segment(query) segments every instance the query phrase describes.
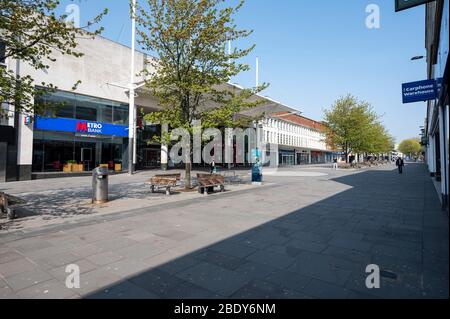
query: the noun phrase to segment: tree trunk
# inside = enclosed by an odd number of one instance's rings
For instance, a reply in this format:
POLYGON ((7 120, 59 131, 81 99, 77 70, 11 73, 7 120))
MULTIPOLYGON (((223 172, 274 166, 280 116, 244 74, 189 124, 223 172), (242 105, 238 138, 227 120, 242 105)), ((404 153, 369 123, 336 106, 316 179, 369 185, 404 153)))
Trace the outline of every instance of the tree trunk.
POLYGON ((191 163, 185 163, 185 189, 191 189, 191 163))

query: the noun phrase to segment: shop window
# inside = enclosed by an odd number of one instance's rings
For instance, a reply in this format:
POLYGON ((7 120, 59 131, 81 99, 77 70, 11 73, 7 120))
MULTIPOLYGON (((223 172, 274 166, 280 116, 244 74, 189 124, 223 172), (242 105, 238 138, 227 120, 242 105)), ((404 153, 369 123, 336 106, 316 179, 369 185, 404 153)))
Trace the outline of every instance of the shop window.
POLYGON ((123 106, 114 106, 113 111, 113 122, 114 124, 118 124, 127 125, 128 123, 128 108, 123 106))
POLYGON ((81 103, 84 105, 77 105, 76 108, 76 119, 82 120, 93 121, 97 121, 97 109, 96 105, 88 105, 88 103, 81 103))

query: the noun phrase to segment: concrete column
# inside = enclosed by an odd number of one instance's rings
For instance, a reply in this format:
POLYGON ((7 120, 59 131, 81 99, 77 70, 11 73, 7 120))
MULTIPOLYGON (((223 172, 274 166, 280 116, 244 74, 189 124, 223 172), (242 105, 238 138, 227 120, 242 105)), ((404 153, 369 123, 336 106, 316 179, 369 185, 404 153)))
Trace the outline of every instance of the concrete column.
POLYGON ((435 141, 434 136, 430 135, 429 137, 427 154, 428 160, 428 168, 431 176, 434 176, 435 174, 435 141))
MULTIPOLYGON (((161 142, 161 169, 165 171, 168 169, 168 148, 167 144, 163 142, 162 144, 161 142)), ((165 133, 168 133, 168 124, 162 124, 161 127, 161 131, 163 137, 165 133)))
POLYGON ((33 123, 26 124, 25 122, 28 116, 29 115, 21 114, 20 113, 17 134, 18 134, 17 157, 17 162, 18 172, 17 176, 18 180, 31 180, 32 165, 33 147, 33 123))
POLYGON ((447 172, 448 168, 447 161, 447 153, 448 145, 445 144, 448 140, 448 128, 447 121, 445 117, 447 114, 445 107, 439 107, 439 122, 440 146, 441 178, 441 182, 442 202, 443 208, 446 208, 446 204, 448 199, 448 183, 447 185, 448 179, 447 172))
POLYGON ((311 152, 309 152, 308 157, 308 164, 311 164, 312 163, 312 159, 311 152))
POLYGON ((7 142, 0 142, 0 183, 6 182, 7 180, 7 173, 6 175, 7 167, 7 162, 8 146, 7 142))

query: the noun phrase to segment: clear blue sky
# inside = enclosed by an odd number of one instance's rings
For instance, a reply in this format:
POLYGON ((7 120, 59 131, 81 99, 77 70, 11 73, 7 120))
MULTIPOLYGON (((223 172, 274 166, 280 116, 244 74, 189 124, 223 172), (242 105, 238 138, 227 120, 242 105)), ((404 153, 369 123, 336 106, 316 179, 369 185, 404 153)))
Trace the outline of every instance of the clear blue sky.
MULTIPOLYGON (((325 0, 321 1, 301 0, 248 0, 235 20, 240 28, 253 29, 254 33, 245 42, 234 45, 256 44, 256 48, 245 61, 252 66, 252 71, 240 75, 232 81, 248 87, 255 84, 254 64, 256 56, 260 56, 260 81, 270 83, 270 87, 263 94, 301 111, 307 116, 321 121, 324 108, 329 108, 338 97, 350 93, 372 104, 377 113, 383 114, 383 122, 398 142, 405 138, 419 136, 419 126, 423 125, 426 112, 426 103, 401 104, 401 83, 426 79, 426 60, 410 61, 411 56, 425 55, 424 42, 424 18, 425 7, 421 6, 397 13, 394 12, 394 0, 325 0), (366 6, 373 3, 379 5, 381 12, 381 29, 367 29, 365 23, 367 15, 366 6)), ((107 6, 109 13, 102 23, 105 28, 103 36, 130 46, 131 23, 129 19, 129 0, 62 0, 61 10, 69 3, 78 3, 81 10, 81 22, 86 21, 107 6)))

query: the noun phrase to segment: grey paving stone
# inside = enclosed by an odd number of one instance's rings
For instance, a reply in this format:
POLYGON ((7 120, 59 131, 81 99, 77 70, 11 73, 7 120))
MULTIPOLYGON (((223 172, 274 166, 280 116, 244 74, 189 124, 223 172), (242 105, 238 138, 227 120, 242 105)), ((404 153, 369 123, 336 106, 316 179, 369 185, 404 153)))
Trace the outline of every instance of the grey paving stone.
POLYGON ((243 276, 236 273, 214 265, 206 263, 202 263, 176 274, 177 277, 204 288, 212 292, 220 295, 226 297, 230 296, 232 294, 247 283, 248 279, 243 276))
POLYGON ((18 274, 25 272, 31 271, 37 268, 37 265, 33 263, 27 259, 23 258, 19 259, 16 259, 12 261, 6 263, 0 264, 0 274, 5 278, 7 278, 13 275, 18 274))
POLYGON ((235 243, 227 241, 224 241, 213 245, 209 247, 209 249, 217 251, 229 255, 240 258, 244 258, 248 256, 256 251, 256 249, 239 243, 235 243))
POLYGON ((87 260, 92 263, 99 266, 107 265, 120 260, 124 258, 124 257, 114 252, 108 251, 109 252, 105 252, 93 255, 86 257, 87 260))
POLYGON ((339 285, 343 285, 348 279, 356 266, 356 264, 349 262, 345 260, 326 255, 306 252, 304 252, 297 257, 295 263, 287 269, 288 270, 305 276, 314 278, 334 284, 339 285))
POLYGON ((308 277, 291 272, 287 271, 275 271, 263 279, 266 281, 275 284, 282 287, 289 288, 294 290, 303 292, 303 290, 305 287, 312 279, 308 277))
POLYGON ((143 260, 157 255, 169 249, 169 247, 165 247, 160 245, 154 245, 142 242, 116 250, 114 253, 126 259, 136 259, 143 260))
POLYGON ((80 279, 80 288, 76 290, 78 294, 82 295, 86 295, 93 292, 121 281, 122 279, 120 276, 104 269, 98 268, 83 274, 81 274, 80 279))
MULTIPOLYGON (((62 266, 60 266, 50 269, 46 270, 48 273, 58 280, 64 283, 66 279, 69 274, 70 273, 66 273, 67 264, 62 266)), ((78 266, 80 270, 80 274, 83 274, 98 268, 98 266, 89 261, 85 259, 81 259, 74 262, 72 263, 78 266)))
POLYGON ((17 293, 20 298, 31 299, 63 299, 70 298, 76 296, 78 291, 75 289, 68 289, 61 283, 55 279, 54 279, 41 283, 22 290, 17 293))
POLYGON ((320 252, 324 250, 325 250, 328 245, 329 244, 324 244, 315 242, 307 241, 303 241, 298 239, 294 239, 285 244, 287 245, 285 246, 303 250, 314 252, 320 252))
POLYGON ((141 261, 130 259, 122 259, 122 260, 103 266, 99 269, 114 273, 114 274, 119 276, 123 278, 127 278, 131 276, 134 276, 140 273, 149 269, 149 266, 145 263, 141 261))
POLYGON ((320 235, 316 233, 304 231, 296 231, 291 234, 290 233, 290 237, 306 242, 326 243, 329 241, 330 236, 324 235, 320 235))
POLYGON ((192 258, 194 257, 187 255, 189 256, 182 256, 174 259, 159 266, 158 269, 162 270, 168 273, 173 275, 192 267, 201 263, 198 259, 192 258))
POLYGON ((278 270, 278 269, 270 266, 255 262, 249 261, 235 269, 234 272, 245 277, 246 278, 250 280, 253 279, 262 279, 266 277, 270 274, 278 270))
POLYGON ((245 259, 236 257, 218 252, 210 249, 207 249, 193 254, 193 257, 201 261, 216 265, 223 268, 230 270, 234 270, 245 263, 246 261, 245 259))
POLYGON ((308 296, 300 292, 290 289, 281 287, 275 284, 266 282, 261 280, 254 280, 240 289, 229 298, 234 299, 309 299, 308 296))
POLYGON ((158 299, 158 296, 128 281, 123 281, 110 287, 107 287, 86 295, 85 294, 84 298, 89 299, 158 299))
POLYGON ((317 298, 324 299, 345 299, 349 297, 350 291, 342 286, 337 286, 320 280, 312 279, 306 286, 302 291, 306 294, 317 298))
POLYGON ((257 262, 258 263, 269 266, 279 269, 286 269, 295 262, 294 258, 285 255, 274 253, 267 251, 259 251, 245 258, 249 261, 257 262))
POLYGON ((54 268, 60 266, 72 264, 74 262, 80 259, 80 257, 72 253, 66 252, 62 253, 60 253, 53 255, 46 256, 45 258, 41 258, 36 260, 36 261, 42 268, 49 269, 54 268))
POLYGON ((376 255, 382 255, 394 257, 398 259, 403 259, 417 264, 421 263, 421 250, 416 250, 405 248, 401 248, 380 244, 375 244, 372 249, 372 252, 376 255))
POLYGON ((19 297, 10 287, 6 286, 1 286, 0 289, 0 299, 18 299, 19 297))
POLYGON ((9 251, 1 253, 0 254, 0 264, 11 262, 18 259, 24 258, 23 255, 22 255, 16 251, 12 250, 9 250, 9 251))
POLYGON ((323 251, 322 252, 323 254, 332 256, 352 262, 358 264, 365 264, 367 265, 371 263, 372 255, 368 252, 364 252, 357 250, 346 248, 334 246, 329 246, 323 251))
POLYGON ((82 258, 84 258, 90 256, 99 254, 103 252, 105 252, 99 247, 94 244, 86 244, 84 245, 78 246, 73 248, 71 251, 74 254, 82 258))
POLYGON ((187 232, 181 231, 183 230, 169 229, 171 230, 157 231, 153 233, 159 236, 164 237, 178 241, 182 241, 184 240, 195 236, 195 234, 192 234, 187 232))
POLYGON ((46 241, 42 240, 42 241, 34 239, 35 238, 26 238, 28 239, 19 240, 8 244, 8 246, 16 249, 19 251, 26 253, 30 251, 39 250, 39 249, 48 248, 53 246, 52 244, 46 241))
POLYGON ((34 269, 34 270, 14 275, 7 278, 6 281, 9 287, 16 291, 16 292, 25 288, 53 279, 53 277, 46 272, 42 270, 38 269, 34 269))
POLYGON ((365 252, 369 252, 371 250, 372 244, 370 243, 364 242, 360 240, 357 240, 350 238, 335 237, 329 241, 329 245, 335 246, 343 248, 365 252))
POLYGON ((282 255, 285 255, 289 257, 295 257, 299 255, 303 250, 300 249, 292 246, 282 245, 272 245, 268 247, 263 250, 265 251, 282 255))
POLYGON ((215 293, 194 284, 188 282, 184 282, 170 290, 164 294, 164 299, 222 299, 225 297, 215 293))
POLYGON ((138 286, 150 292, 159 297, 165 298, 174 288, 186 282, 186 281, 178 278, 158 269, 153 270, 149 270, 130 278, 129 277, 129 281, 138 286))

